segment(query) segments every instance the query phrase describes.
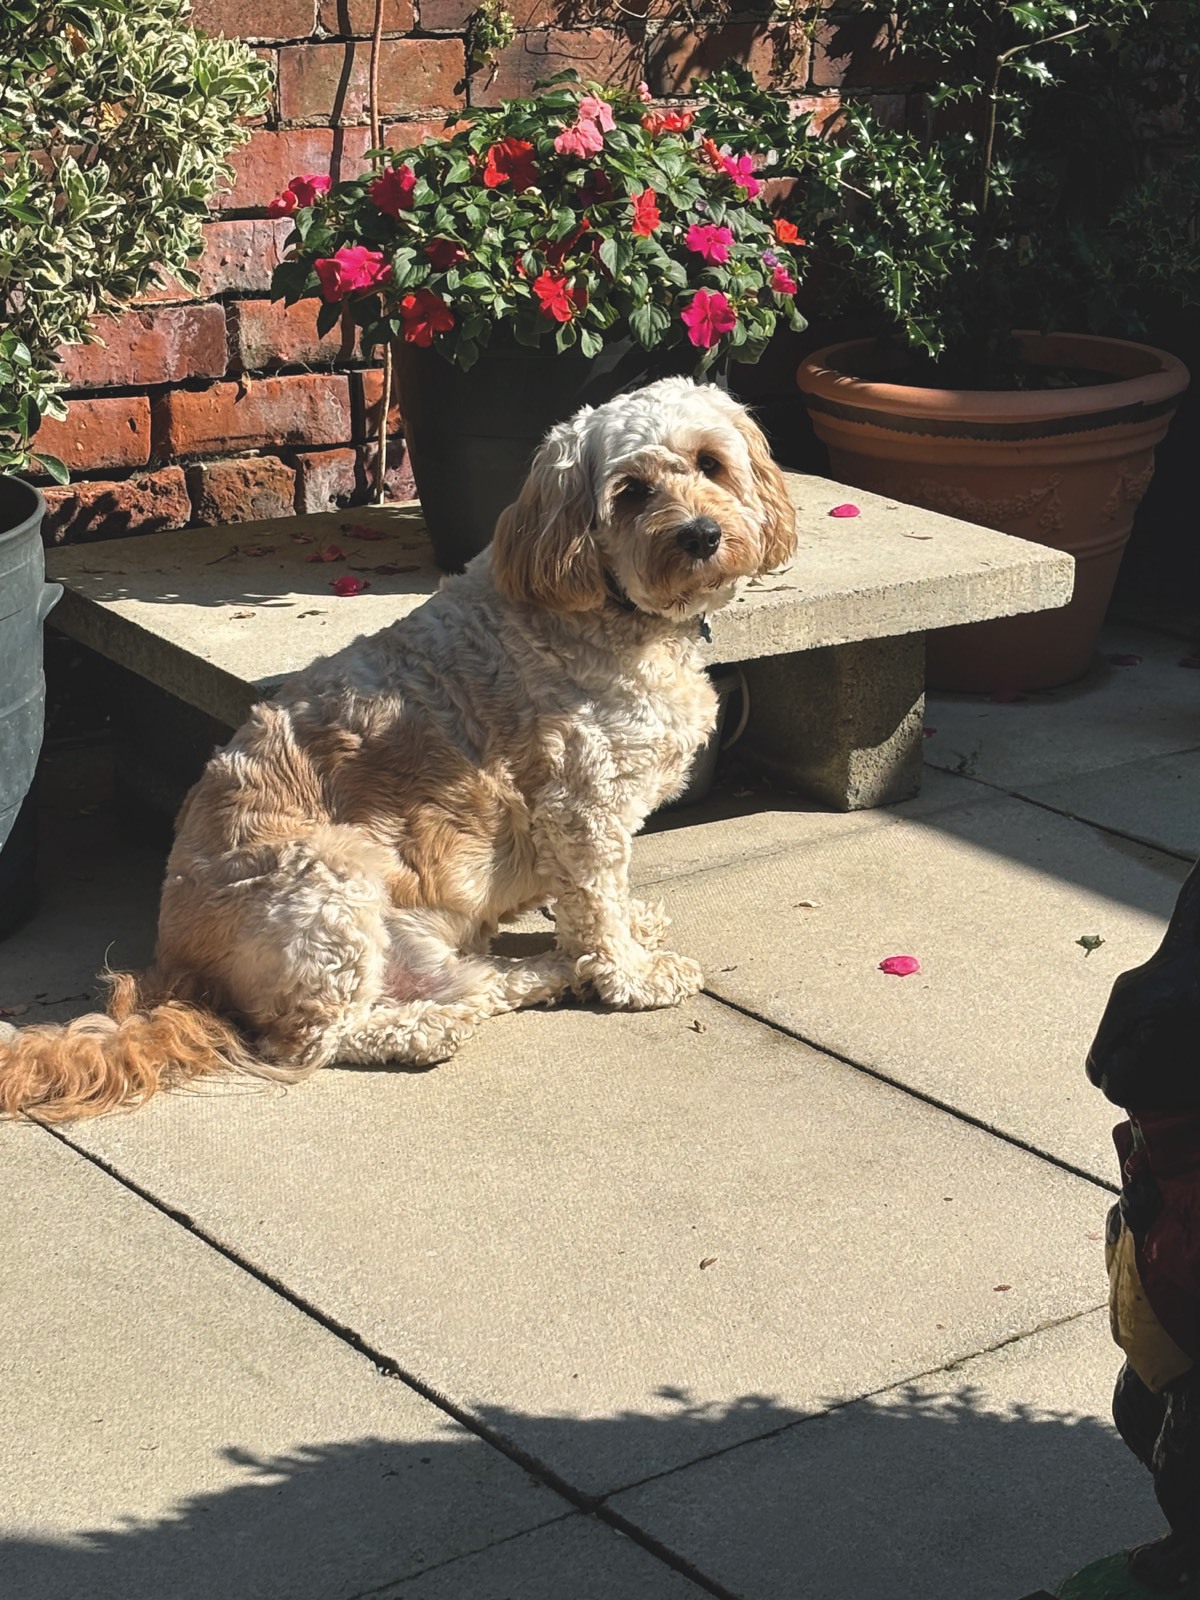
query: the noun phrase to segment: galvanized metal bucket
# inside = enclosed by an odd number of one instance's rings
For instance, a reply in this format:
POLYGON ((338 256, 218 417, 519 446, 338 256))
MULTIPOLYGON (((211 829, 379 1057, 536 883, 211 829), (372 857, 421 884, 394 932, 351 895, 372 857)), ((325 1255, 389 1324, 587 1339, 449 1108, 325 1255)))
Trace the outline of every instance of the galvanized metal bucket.
POLYGON ((61 585, 46 583, 40 530, 46 507, 41 493, 19 479, 0 475, 0 935, 10 930, 28 911, 32 903, 35 838, 32 807, 28 800, 43 736, 45 692, 42 640, 42 621, 62 594, 61 585))

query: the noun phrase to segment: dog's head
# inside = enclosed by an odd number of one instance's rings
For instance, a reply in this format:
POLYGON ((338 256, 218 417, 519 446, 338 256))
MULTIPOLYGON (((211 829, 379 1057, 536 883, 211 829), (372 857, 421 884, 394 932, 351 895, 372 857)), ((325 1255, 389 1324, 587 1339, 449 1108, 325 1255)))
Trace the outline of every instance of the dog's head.
POLYGON ((737 580, 773 569, 788 560, 795 550, 795 512, 763 436, 744 408, 716 387, 673 377, 593 409, 587 408, 553 429, 539 449, 518 500, 501 514, 491 549, 496 586, 510 598, 565 612, 598 609, 615 596, 626 596, 638 610, 678 620, 710 611, 729 600, 737 580))

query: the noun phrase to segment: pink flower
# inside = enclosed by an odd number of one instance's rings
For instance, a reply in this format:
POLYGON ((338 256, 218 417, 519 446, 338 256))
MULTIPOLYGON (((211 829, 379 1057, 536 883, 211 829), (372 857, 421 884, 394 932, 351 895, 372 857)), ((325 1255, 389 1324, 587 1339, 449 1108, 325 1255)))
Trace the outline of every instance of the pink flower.
POLYGON ((598 152, 603 149, 604 142, 603 133, 596 122, 581 119, 570 128, 566 128, 555 138, 554 147, 559 154, 570 154, 582 158, 598 152))
POLYGON ((389 280, 393 274, 382 253, 363 246, 344 246, 330 258, 317 259, 314 264, 324 299, 331 302, 343 299, 352 294, 367 291, 389 280))
POLYGON ((828 514, 833 517, 838 518, 848 518, 857 517, 860 513, 858 507, 851 503, 844 503, 832 508, 828 514))
POLYGON ((614 131, 615 125, 611 105, 596 96, 590 95, 581 99, 578 112, 579 120, 594 122, 602 132, 614 131))
POLYGON ((386 214, 397 219, 401 212, 413 209, 413 196, 417 181, 416 175, 412 168, 405 164, 397 168, 388 168, 368 185, 368 194, 377 207, 386 214))
POLYGON ((878 970, 887 974, 904 977, 918 973, 921 969, 919 960, 913 955, 897 955, 886 958, 880 962, 878 970))
POLYGON ((797 292, 798 284, 796 280, 790 276, 785 267, 777 265, 774 270, 770 287, 776 293, 793 295, 797 292))
POLYGON ((637 91, 638 97, 642 102, 647 104, 651 102, 653 97, 648 85, 644 80, 638 86, 637 91))
POLYGON ((731 331, 737 322, 737 314, 723 293, 699 289, 681 313, 681 319, 687 328, 689 340, 695 347, 705 349, 712 347, 723 336, 731 331))
POLYGON ((730 155, 723 156, 722 163, 724 170, 732 179, 736 186, 744 190, 748 199, 755 199, 761 191, 761 184, 754 175, 753 157, 747 153, 737 157, 730 155))
POLYGON ((722 264, 729 259, 729 249, 733 242, 733 235, 728 227, 712 224, 692 224, 687 231, 686 242, 688 249, 699 254, 707 264, 722 264))
POLYGON ((347 573, 332 581, 330 585, 334 593, 341 597, 350 597, 358 595, 371 586, 369 582, 352 574, 347 573))

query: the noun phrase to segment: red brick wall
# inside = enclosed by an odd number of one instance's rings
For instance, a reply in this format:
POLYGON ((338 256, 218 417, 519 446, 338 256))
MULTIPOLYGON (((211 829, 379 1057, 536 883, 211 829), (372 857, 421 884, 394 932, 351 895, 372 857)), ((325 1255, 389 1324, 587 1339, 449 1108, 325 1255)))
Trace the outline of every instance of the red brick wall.
MULTIPOLYGON (((378 405, 379 378, 337 333, 318 339, 314 303, 287 310, 269 300, 269 280, 290 224, 266 218, 265 207, 295 173, 356 174, 369 145, 367 83, 375 0, 194 0, 196 25, 250 39, 278 68, 274 104, 235 158, 236 186, 216 201, 199 266, 202 299, 160 290, 142 308, 98 327, 105 345, 73 348, 65 357, 72 398, 66 422, 45 424, 37 443, 68 462, 74 479, 67 489, 50 489, 49 539, 60 542, 325 509, 366 499, 372 400, 378 405)), ((693 79, 729 59, 746 61, 760 78, 806 106, 835 109, 842 85, 883 90, 904 113, 884 58, 856 33, 855 0, 808 0, 808 19, 781 23, 764 5, 757 17, 692 24, 663 0, 511 0, 519 33, 491 63, 467 77, 465 36, 472 0, 388 0, 380 81, 388 142, 405 145, 441 128, 445 118, 532 88, 534 81, 570 65, 594 80, 635 84, 645 77, 657 95, 685 95, 693 79)), ((412 493, 399 438, 391 458, 390 489, 397 496, 412 493)))

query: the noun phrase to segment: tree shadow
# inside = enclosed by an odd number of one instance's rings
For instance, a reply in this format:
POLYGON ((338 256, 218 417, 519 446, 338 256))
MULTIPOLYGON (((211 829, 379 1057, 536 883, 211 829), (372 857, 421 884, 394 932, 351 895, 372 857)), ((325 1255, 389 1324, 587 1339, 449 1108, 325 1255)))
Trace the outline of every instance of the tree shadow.
POLYGON ((582 1508, 453 1422, 430 1415, 429 1437, 311 1442, 275 1452, 226 1443, 211 1450, 220 1486, 148 1506, 145 1468, 119 1459, 73 1463, 69 1474, 105 1512, 103 1525, 68 1529, 51 1508, 44 1519, 56 1531, 15 1534, 0 1544, 6 1600, 346 1600, 369 1593, 484 1600, 537 1595, 573 1600, 653 1600, 704 1592, 677 1575, 680 1564, 727 1593, 764 1600, 803 1595, 825 1600, 1014 1600, 1041 1585, 1052 1589, 1069 1571, 1160 1528, 1148 1487, 1109 1425, 1094 1417, 1015 1404, 993 1411, 969 1384, 934 1393, 926 1383, 811 1416, 761 1396, 747 1396, 721 1406, 693 1406, 684 1392, 664 1392, 655 1410, 588 1420, 570 1416, 529 1417, 495 1405, 481 1409, 482 1427, 500 1442, 517 1434, 539 1459, 620 1458, 623 1481, 637 1483, 640 1465, 684 1452, 694 1463, 582 1508), (652 1546, 635 1553, 604 1522, 652 1546), (727 1448, 731 1427, 751 1442, 727 1448))

